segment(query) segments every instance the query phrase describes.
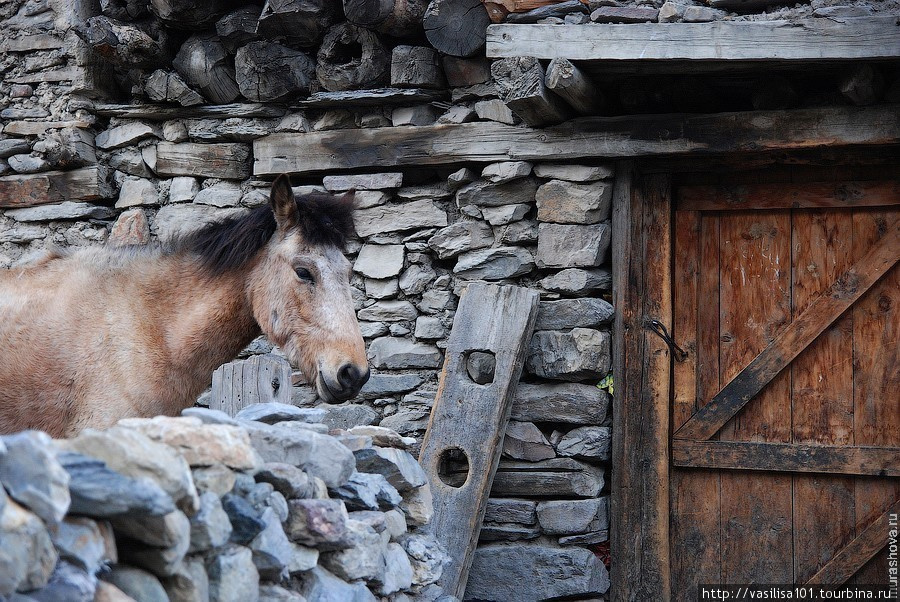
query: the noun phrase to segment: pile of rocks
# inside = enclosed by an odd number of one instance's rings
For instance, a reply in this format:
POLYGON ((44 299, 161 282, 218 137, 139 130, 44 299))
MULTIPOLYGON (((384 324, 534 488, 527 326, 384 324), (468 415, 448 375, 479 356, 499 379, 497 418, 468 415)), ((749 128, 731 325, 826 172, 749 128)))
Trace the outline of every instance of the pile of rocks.
POLYGON ((410 441, 385 428, 373 427, 330 431, 320 422, 322 411, 262 404, 236 419, 207 409, 187 409, 183 418, 124 419, 107 431, 86 430, 69 440, 53 440, 40 431, 26 431, 0 439, 0 599, 56 601, 218 601, 430 601, 441 597, 435 584, 447 559, 440 545, 424 528, 432 517, 431 498, 424 472, 406 450, 410 441))

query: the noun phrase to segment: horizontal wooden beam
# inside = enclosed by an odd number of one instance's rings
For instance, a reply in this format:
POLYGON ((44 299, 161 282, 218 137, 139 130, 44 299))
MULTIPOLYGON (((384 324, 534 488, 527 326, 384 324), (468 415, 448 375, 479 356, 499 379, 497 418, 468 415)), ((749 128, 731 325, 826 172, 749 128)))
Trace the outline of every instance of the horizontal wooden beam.
POLYGON ((68 171, 53 171, 34 174, 22 174, 0 177, 0 208, 21 208, 72 200, 81 201, 91 201, 114 196, 114 190, 109 181, 108 169, 98 166, 92 166, 68 171))
POLYGON ((795 184, 711 185, 682 186, 678 189, 677 210, 713 211, 718 210, 813 208, 880 206, 900 205, 900 181, 876 181, 872 182, 845 181, 841 182, 795 184))
POLYGON ((900 448, 860 446, 834 446, 733 441, 692 441, 675 439, 672 444, 673 465, 681 467, 814 473, 828 473, 900 477, 900 448))
POLYGON ((564 58, 581 61, 756 61, 781 62, 848 60, 880 60, 900 57, 900 27, 896 16, 833 20, 817 18, 794 22, 782 21, 683 23, 650 23, 594 25, 583 27, 559 27, 554 25, 502 24, 489 26, 487 33, 487 57, 492 58, 531 56, 541 59, 564 58))
POLYGON ((284 173, 311 173, 334 170, 384 168, 514 160, 601 158, 707 155, 725 153, 777 151, 850 146, 891 145, 900 143, 900 109, 896 104, 866 107, 834 107, 785 111, 767 111, 689 115, 646 115, 606 118, 585 118, 542 129, 511 126, 493 122, 342 130, 319 132, 274 134, 254 140, 254 174, 262 176, 284 173))

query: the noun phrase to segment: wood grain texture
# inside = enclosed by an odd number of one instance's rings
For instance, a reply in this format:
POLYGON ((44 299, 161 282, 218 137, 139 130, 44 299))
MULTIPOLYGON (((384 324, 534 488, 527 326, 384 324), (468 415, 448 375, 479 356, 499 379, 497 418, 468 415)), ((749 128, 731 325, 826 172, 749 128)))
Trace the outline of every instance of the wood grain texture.
POLYGON ((156 173, 161 177, 184 176, 200 176, 233 179, 243 179, 250 176, 250 150, 247 145, 238 143, 220 143, 212 144, 159 142, 157 146, 157 158, 156 173))
POLYGON ((773 184, 702 186, 686 186, 679 189, 678 210, 700 210, 698 211, 757 209, 821 208, 841 208, 861 206, 887 206, 900 204, 900 181, 881 181, 873 182, 847 181, 843 182, 806 184, 773 184))
POLYGON ((245 406, 256 403, 265 403, 274 402, 291 404, 291 365, 283 358, 271 355, 258 355, 247 359, 230 362, 219 367, 213 372, 212 387, 210 398, 210 408, 222 411, 232 417, 245 406))
POLYGON ((109 183, 107 170, 100 166, 92 166, 68 171, 54 171, 35 174, 23 174, 0 177, 0 208, 21 208, 72 200, 86 201, 112 197, 114 193, 112 187, 109 183))
POLYGON ((580 28, 545 25, 522 25, 504 24, 488 26, 486 51, 489 58, 532 56, 542 59, 564 58, 582 61, 609 61, 638 60, 643 62, 662 61, 761 61, 782 62, 851 59, 884 59, 900 57, 900 27, 895 16, 846 19, 836 22, 829 19, 807 19, 796 22, 778 21, 740 22, 601 24, 580 28))
POLYGON ((500 457, 503 437, 537 313, 539 293, 525 288, 479 284, 470 284, 461 298, 448 343, 438 390, 420 455, 420 461, 428 476, 434 498, 433 532, 445 546, 453 561, 444 571, 439 583, 443 590, 462 599, 489 494, 500 457), (468 375, 466 369, 467 352, 475 350, 493 352, 496 363, 493 383, 477 385, 468 375), (468 476, 459 487, 447 484, 441 477, 440 459, 448 450, 461 449, 469 461, 468 476))
POLYGON ((270 135, 254 140, 254 175, 276 175, 282 173, 310 173, 339 169, 452 164, 471 161, 486 162, 517 160, 540 160, 552 155, 557 160, 610 157, 621 158, 669 155, 706 155, 747 151, 758 152, 837 147, 852 145, 887 145, 900 143, 900 111, 890 105, 868 107, 837 107, 781 111, 769 111, 691 115, 649 115, 603 118, 582 118, 544 129, 532 129, 491 122, 381 128, 270 135))

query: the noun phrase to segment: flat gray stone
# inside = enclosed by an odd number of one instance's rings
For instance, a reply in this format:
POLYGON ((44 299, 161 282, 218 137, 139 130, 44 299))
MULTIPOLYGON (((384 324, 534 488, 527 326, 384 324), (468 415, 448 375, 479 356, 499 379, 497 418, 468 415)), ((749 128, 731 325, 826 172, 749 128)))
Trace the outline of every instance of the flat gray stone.
POLYGON ((447 334, 447 330, 440 318, 429 316, 420 316, 416 321, 414 335, 417 339, 432 340, 444 338, 447 334))
POLYGON ((566 299, 554 301, 540 301, 535 327, 535 330, 561 330, 579 327, 594 327, 611 323, 614 316, 614 308, 606 301, 599 298, 582 298, 578 299, 566 299))
POLYGON ((447 213, 432 201, 427 200, 413 201, 400 204, 388 204, 366 209, 360 209, 355 212, 355 221, 356 231, 359 236, 364 238, 378 234, 431 227, 442 227, 447 225, 447 213))
POLYGON ((265 482, 270 484, 287 499, 312 497, 312 487, 308 475, 300 469, 292 465, 279 462, 267 462, 255 475, 256 482, 265 482))
POLYGON ((27 174, 35 173, 49 169, 50 165, 43 157, 37 156, 33 156, 29 154, 20 154, 12 156, 7 159, 8 164, 16 173, 27 174))
POLYGON ((440 367, 442 360, 442 355, 439 349, 432 345, 417 343, 409 339, 392 337, 384 337, 373 340, 369 347, 369 355, 375 368, 383 369, 432 368, 440 367))
POLYGON ((341 192, 353 189, 368 190, 378 190, 398 188, 402 185, 403 178, 403 174, 398 172, 388 173, 349 175, 327 176, 323 177, 323 186, 330 192, 341 192))
POLYGON ((5 215, 17 221, 24 222, 32 222, 81 219, 109 219, 113 214, 110 208, 84 202, 70 201, 65 201, 61 203, 7 210, 5 215))
POLYGON ((413 321, 419 316, 418 312, 413 304, 405 300, 384 300, 375 303, 358 311, 358 319, 366 321, 396 322, 399 321, 413 321))
POLYGON ((17 590, 25 591, 39 588, 46 585, 57 562, 58 556, 46 527, 40 518, 11 500, 7 500, 0 514, 0 568, 0 595, 10 594, 17 590))
POLYGON ((469 279, 492 280, 500 280, 526 274, 535 268, 534 258, 527 249, 520 247, 496 247, 498 248, 481 249, 468 252, 460 256, 454 269, 455 274, 469 279))
POLYGON ((490 227, 482 221, 459 221, 436 232, 428 241, 428 246, 437 253, 439 258, 444 259, 456 256, 467 251, 487 247, 493 244, 494 236, 490 227))
POLYGON ((532 205, 527 203, 504 205, 496 207, 485 207, 481 208, 482 217, 493 226, 497 226, 506 225, 523 219, 529 212, 532 205))
POLYGON ((317 408, 301 408, 287 404, 274 402, 249 404, 235 414, 235 419, 251 420, 268 424, 285 421, 297 421, 307 423, 321 423, 325 416, 327 411, 317 408))
POLYGON ((416 295, 425 291, 429 284, 434 281, 436 277, 436 272, 430 266, 417 264, 413 264, 403 272, 399 280, 399 288, 407 295, 416 295))
POLYGON ((50 525, 58 524, 70 507, 69 476, 55 456, 52 438, 42 431, 29 430, 1 437, 7 452, 0 455, 0 480, 11 498, 27 507, 50 525))
POLYGON ((612 184, 603 182, 584 184, 573 183, 561 180, 552 180, 538 187, 536 194, 537 215, 538 221, 567 224, 594 224, 609 218, 612 194, 612 184))
POLYGON ((606 461, 610 459, 611 431, 610 427, 596 426, 585 426, 568 431, 556 446, 559 455, 597 461, 606 461))
POLYGON ((529 373, 546 378, 570 381, 603 378, 609 371, 611 366, 610 353, 610 333, 584 328, 575 328, 568 332, 550 331, 541 331, 535 332, 530 343, 526 359, 526 369, 529 373))
POLYGON ((124 515, 112 518, 111 523, 116 532, 153 547, 188 547, 191 533, 191 521, 180 511, 176 510, 165 515, 157 516, 138 516, 124 515))
POLYGON ((293 554, 293 548, 285 533, 280 519, 272 508, 264 508, 260 518, 266 523, 266 527, 249 544, 252 554, 253 561, 261 577, 276 580, 284 573, 286 574, 293 554))
POLYGON ((105 150, 110 150, 132 145, 141 140, 149 137, 162 138, 162 134, 159 128, 155 124, 151 124, 140 122, 129 122, 129 123, 106 130, 97 135, 95 141, 98 148, 105 150))
POLYGON ((609 394, 593 385, 586 385, 573 383, 557 384, 544 383, 538 384, 519 383, 514 397, 511 420, 542 422, 562 422, 572 424, 590 424, 599 425, 605 421, 611 402, 609 394))
POLYGON ((383 580, 385 543, 380 535, 370 526, 360 521, 351 519, 347 521, 349 546, 344 549, 323 554, 320 558, 322 566, 340 578, 346 581, 365 580, 383 580))
POLYGON ((202 189, 193 198, 193 203, 208 205, 221 208, 228 207, 237 207, 242 197, 242 192, 239 184, 232 182, 223 181, 202 189))
POLYGON ((510 421, 507 426, 503 442, 502 453, 507 457, 520 460, 538 461, 556 457, 556 453, 550 443, 537 427, 531 422, 510 421))
POLYGON ((398 543, 389 543, 383 553, 384 563, 384 570, 377 589, 380 595, 389 595, 410 588, 413 580, 413 570, 409 558, 403 548, 398 543))
POLYGON ((400 504, 402 498, 395 488, 380 474, 376 474, 356 472, 351 477, 342 487, 329 491, 333 497, 343 500, 349 511, 378 510, 391 510, 400 504))
POLYGON ((229 546, 217 554, 211 557, 207 564, 207 570, 209 578, 209 590, 210 600, 216 600, 220 602, 257 602, 259 593, 259 574, 254 564, 251 550, 238 546, 229 546))
POLYGON ((165 205, 157 213, 155 222, 158 238, 162 241, 169 241, 178 236, 186 234, 196 230, 209 223, 244 213, 245 209, 233 208, 218 208, 208 205, 192 204, 183 204, 165 205))
POLYGON ((169 203, 187 202, 191 202, 197 195, 200 191, 200 185, 197 178, 186 176, 180 176, 172 178, 169 190, 169 203))
POLYGON ((401 538, 399 542, 409 557, 413 572, 413 585, 424 586, 437 582, 443 573, 444 566, 451 561, 442 546, 437 542, 433 536, 426 534, 410 534, 401 538))
POLYGON ((104 563, 109 561, 104 536, 96 522, 88 518, 69 516, 59 523, 56 530, 51 536, 54 545, 57 549, 61 558, 94 575, 104 563))
POLYGON ((28 592, 27 599, 37 602, 56 602, 64 600, 66 602, 94 602, 98 582, 95 576, 64 560, 60 560, 56 565, 47 584, 39 590, 28 592))
POLYGON ((612 277, 610 271, 606 269, 593 269, 589 270, 577 268, 568 268, 539 280, 538 285, 544 289, 573 296, 585 296, 600 291, 610 291, 612 287, 612 277))
POLYGON ((126 178, 121 184, 119 196, 115 206, 117 208, 122 208, 145 205, 155 205, 159 204, 159 199, 156 187, 151 181, 140 178, 126 178))
POLYGON ((466 589, 466 598, 487 599, 499 602, 520 602, 524 600, 539 600, 568 597, 585 597, 605 594, 609 588, 609 577, 605 566, 591 551, 581 548, 555 548, 541 545, 514 544, 501 546, 482 546, 476 550, 466 589))
POLYGON ((27 153, 31 152, 31 144, 26 140, 14 138, 10 138, 1 140, 0 141, 0 159, 6 159, 14 155, 19 154, 27 153))
POLYGON ((538 502, 536 510, 538 521, 544 533, 549 534, 565 535, 580 534, 609 529, 608 497, 580 500, 555 500, 538 502))
POLYGON ((492 183, 502 183, 530 175, 532 171, 532 164, 525 161, 509 161, 489 164, 482 170, 481 177, 486 179, 492 183))
POLYGON ((403 268, 405 253, 404 245, 383 245, 365 244, 360 250, 353 267, 354 271, 369 278, 382 279, 391 278, 399 275, 403 268))
POLYGON ((219 496, 209 490, 200 495, 200 509, 190 520, 190 542, 189 553, 208 550, 226 544, 232 532, 232 526, 228 516, 224 510, 219 496))
POLYGON ((509 498, 489 498, 485 512, 484 520, 496 523, 515 523, 525 525, 532 525, 536 523, 536 502, 532 500, 509 498))
POLYGON ((495 207, 512 204, 523 203, 530 203, 534 201, 537 188, 537 181, 531 178, 520 178, 509 182, 497 184, 482 180, 471 183, 460 189, 456 194, 456 203, 459 208, 471 205, 486 207, 495 207))
POLYGON ((322 422, 331 429, 348 429, 354 426, 361 425, 368 425, 373 423, 377 420, 379 416, 378 412, 366 405, 360 404, 343 404, 328 406, 326 410, 327 413, 322 422))
POLYGON ((44 239, 48 235, 48 230, 43 226, 23 224, 7 223, 0 233, 0 243, 11 243, 20 244, 30 242, 34 240, 44 239))
POLYGON ((116 565, 102 578, 110 583, 135 600, 150 602, 168 602, 169 598, 160 582, 155 576, 148 572, 138 568, 122 565, 116 565))
POLYGON ((197 557, 186 557, 172 575, 162 580, 162 584, 171 602, 209 602, 209 580, 205 565, 202 559, 197 557))
POLYGON ((354 453, 357 470, 361 472, 380 474, 386 478, 389 483, 402 493, 427 484, 427 478, 423 470, 416 460, 407 451, 393 448, 372 447, 374 448, 360 450, 354 453))
POLYGON ((603 264, 606 260, 611 238, 611 231, 609 225, 604 223, 593 225, 568 225, 543 223, 539 225, 538 246, 535 262, 541 268, 595 267, 603 264))
POLYGON ((363 583, 359 582, 349 584, 335 576, 324 568, 317 567, 303 575, 300 592, 307 600, 319 602, 376 602, 376 598, 363 583))
POLYGON ((539 163, 534 166, 534 174, 540 178, 564 180, 572 182, 586 182, 612 178, 614 171, 611 166, 594 166, 548 163, 539 163))

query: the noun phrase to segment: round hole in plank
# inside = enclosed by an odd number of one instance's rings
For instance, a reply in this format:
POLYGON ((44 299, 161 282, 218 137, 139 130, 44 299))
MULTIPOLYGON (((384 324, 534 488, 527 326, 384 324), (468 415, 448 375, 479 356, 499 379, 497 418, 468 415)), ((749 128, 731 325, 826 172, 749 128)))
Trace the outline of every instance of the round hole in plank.
POLYGON ((478 384, 484 385, 492 383, 495 375, 496 359, 493 352, 484 350, 473 350, 466 352, 465 363, 467 373, 471 380, 478 384))
POLYGON ((443 483, 454 488, 458 488, 464 485, 468 478, 469 472, 469 464, 468 457, 462 449, 457 447, 453 447, 444 450, 439 454, 438 459, 437 470, 438 476, 443 483))

